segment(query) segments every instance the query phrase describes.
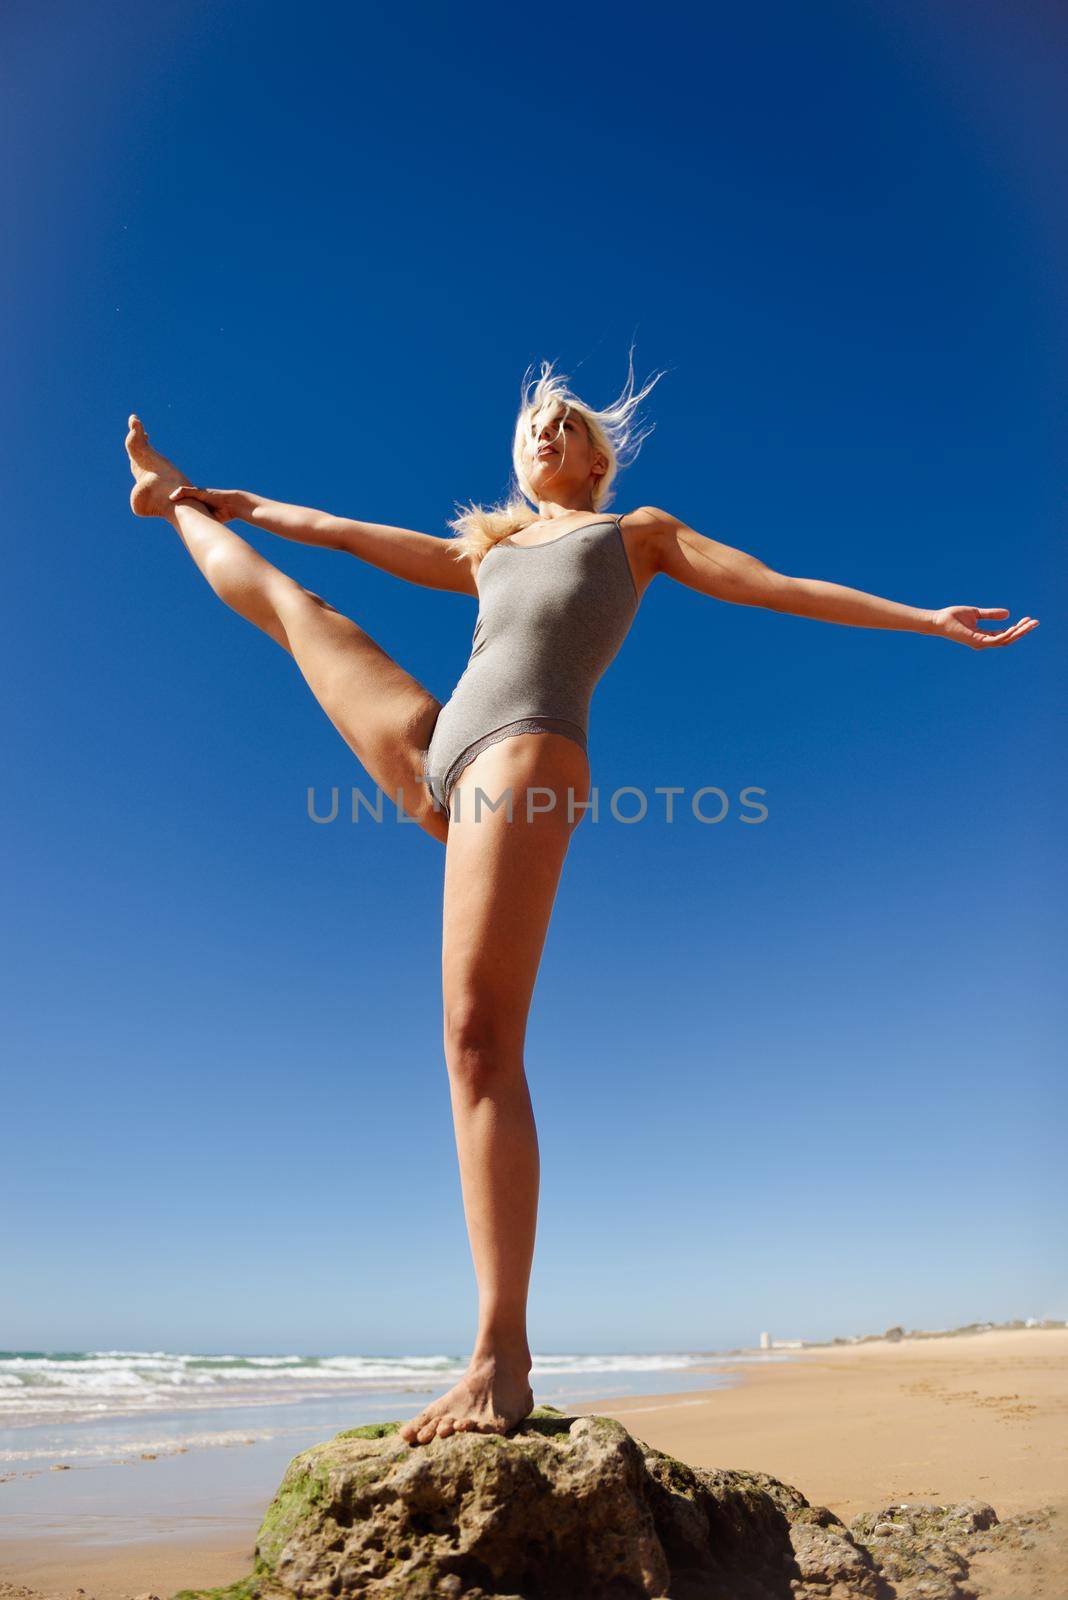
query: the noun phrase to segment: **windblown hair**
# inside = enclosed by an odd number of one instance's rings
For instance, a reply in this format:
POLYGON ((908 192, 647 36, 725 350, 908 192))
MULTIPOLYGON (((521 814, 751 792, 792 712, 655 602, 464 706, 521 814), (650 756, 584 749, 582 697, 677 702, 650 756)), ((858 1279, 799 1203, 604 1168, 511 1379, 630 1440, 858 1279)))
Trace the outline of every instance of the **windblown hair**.
POLYGON ((532 367, 526 369, 520 391, 520 406, 515 428, 512 455, 514 476, 506 498, 490 507, 470 503, 448 523, 457 536, 451 547, 458 559, 470 555, 479 560, 496 544, 537 520, 537 496, 523 468, 523 447, 530 435, 534 418, 550 403, 560 400, 570 415, 584 422, 592 448, 607 457, 607 471, 597 480, 593 495, 593 509, 600 510, 611 504, 613 482, 619 470, 631 464, 656 424, 640 427, 637 420, 638 407, 664 373, 659 371, 637 394, 634 389, 633 345, 628 358, 628 379, 617 401, 600 411, 586 404, 569 387, 566 377, 553 373, 554 363, 542 361, 540 375, 535 382, 532 367))

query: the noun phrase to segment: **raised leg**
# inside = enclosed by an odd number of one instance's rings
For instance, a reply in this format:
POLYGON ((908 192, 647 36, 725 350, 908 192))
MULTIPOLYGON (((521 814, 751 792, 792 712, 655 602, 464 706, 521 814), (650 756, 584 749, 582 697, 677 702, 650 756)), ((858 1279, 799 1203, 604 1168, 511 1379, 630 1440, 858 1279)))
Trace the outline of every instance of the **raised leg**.
POLYGON ((522 735, 488 748, 466 769, 453 792, 453 816, 446 851, 443 945, 445 1047, 464 1208, 479 1294, 478 1330, 467 1372, 457 1385, 399 1430, 411 1444, 460 1430, 507 1432, 533 1409, 525 1311, 535 1239, 540 1169, 537 1136, 523 1056, 528 1013, 555 896, 574 823, 568 821, 566 792, 570 787, 577 803, 587 797, 589 776, 585 755, 575 743, 555 733, 522 735), (475 815, 474 791, 479 786, 495 801, 507 788, 512 796, 512 821, 503 810, 475 815), (556 792, 555 809, 527 820, 526 794, 533 786, 556 792))
POLYGON ((171 523, 215 594, 240 615, 256 625, 292 655, 317 700, 377 786, 434 837, 446 840, 449 820, 435 810, 422 776, 423 757, 441 704, 353 621, 274 566, 241 537, 195 501, 169 502, 167 493, 187 479, 151 446, 137 417, 131 417, 127 445, 135 480, 130 502, 137 515, 160 517, 171 523))

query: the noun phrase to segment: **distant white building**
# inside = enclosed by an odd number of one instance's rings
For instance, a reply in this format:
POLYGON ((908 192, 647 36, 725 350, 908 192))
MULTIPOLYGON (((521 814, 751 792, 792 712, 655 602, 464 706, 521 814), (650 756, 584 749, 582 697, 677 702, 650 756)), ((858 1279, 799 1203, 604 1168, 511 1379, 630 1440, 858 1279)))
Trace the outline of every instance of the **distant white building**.
POLYGON ((762 1332, 760 1336, 760 1348, 763 1350, 769 1349, 771 1345, 770 1334, 767 1332, 762 1332))

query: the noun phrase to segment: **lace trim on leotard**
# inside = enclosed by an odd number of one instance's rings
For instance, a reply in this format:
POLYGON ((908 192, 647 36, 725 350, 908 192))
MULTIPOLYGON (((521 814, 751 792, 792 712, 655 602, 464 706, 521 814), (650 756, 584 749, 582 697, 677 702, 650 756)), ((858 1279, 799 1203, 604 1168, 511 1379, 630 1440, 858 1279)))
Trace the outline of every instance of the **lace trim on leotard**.
POLYGON ((541 732, 557 732, 570 738, 586 752, 588 745, 586 732, 581 726, 567 719, 544 716, 535 716, 510 722, 482 736, 465 749, 449 768, 442 783, 446 812, 451 815, 449 804, 452 789, 461 773, 484 749, 507 738, 521 734, 541 732))

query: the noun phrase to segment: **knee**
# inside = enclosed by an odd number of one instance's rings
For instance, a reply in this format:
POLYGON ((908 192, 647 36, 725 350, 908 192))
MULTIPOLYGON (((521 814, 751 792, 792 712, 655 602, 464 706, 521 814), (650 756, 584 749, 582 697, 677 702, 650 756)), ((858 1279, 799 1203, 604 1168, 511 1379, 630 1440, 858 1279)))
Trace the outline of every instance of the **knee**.
POLYGON ((499 1013, 492 1005, 480 1000, 461 1000, 446 1004, 444 1030, 445 1055, 450 1077, 456 1085, 477 1096, 485 1094, 520 1065, 522 1052, 512 1028, 505 1026, 499 1013))
POLYGON ((293 595, 294 602, 299 605, 310 604, 319 610, 331 613, 336 616, 341 615, 334 605, 316 593, 299 584, 294 584, 293 595))

